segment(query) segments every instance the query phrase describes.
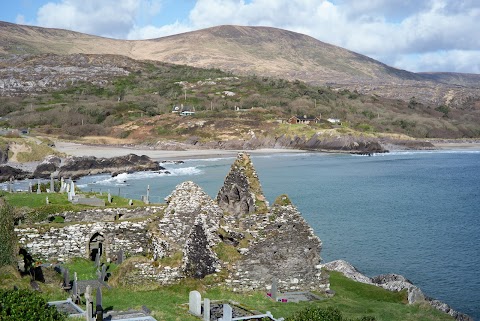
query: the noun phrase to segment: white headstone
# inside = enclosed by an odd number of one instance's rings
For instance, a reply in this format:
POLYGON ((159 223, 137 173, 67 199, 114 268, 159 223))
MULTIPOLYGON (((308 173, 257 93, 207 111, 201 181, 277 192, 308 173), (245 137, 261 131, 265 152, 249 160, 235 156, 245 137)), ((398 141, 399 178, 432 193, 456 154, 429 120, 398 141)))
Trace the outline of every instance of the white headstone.
POLYGON ((71 193, 72 198, 76 195, 75 192, 75 186, 73 181, 71 181, 70 193, 71 193))
POLYGON ((86 288, 85 296, 86 302, 86 321, 93 321, 93 300, 91 287, 89 284, 86 288))
POLYGON ((189 294, 189 312, 197 316, 201 316, 201 294, 197 291, 191 291, 189 294))
POLYGON ((225 304, 223 306, 223 315, 222 320, 225 321, 232 321, 232 315, 233 313, 231 305, 225 304))
POLYGON ((210 299, 206 298, 204 300, 203 309, 204 307, 203 316, 203 320, 206 321, 210 321, 210 299))

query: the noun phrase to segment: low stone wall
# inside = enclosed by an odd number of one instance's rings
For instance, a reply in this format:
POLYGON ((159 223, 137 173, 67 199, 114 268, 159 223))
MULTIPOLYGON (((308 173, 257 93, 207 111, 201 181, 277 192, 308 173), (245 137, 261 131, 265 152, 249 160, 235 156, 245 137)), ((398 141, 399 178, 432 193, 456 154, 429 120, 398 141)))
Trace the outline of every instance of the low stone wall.
POLYGON ((113 258, 120 249, 123 249, 126 255, 147 255, 152 253, 151 235, 148 231, 148 225, 153 219, 147 219, 147 220, 134 222, 128 221, 84 223, 67 225, 60 227, 56 227, 52 225, 43 225, 28 227, 19 226, 15 230, 19 240, 20 247, 25 248, 33 257, 37 259, 65 261, 69 258, 76 257, 83 257, 88 258, 90 254, 90 241, 95 235, 99 234, 104 237, 103 246, 103 253, 108 258, 113 258))

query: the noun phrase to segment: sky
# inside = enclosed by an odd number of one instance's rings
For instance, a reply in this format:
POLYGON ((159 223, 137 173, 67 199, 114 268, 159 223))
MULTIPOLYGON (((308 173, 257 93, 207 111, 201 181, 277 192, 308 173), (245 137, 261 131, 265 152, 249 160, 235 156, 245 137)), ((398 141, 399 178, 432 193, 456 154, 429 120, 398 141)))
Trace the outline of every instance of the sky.
POLYGON ((307 34, 321 41, 333 44, 368 56, 394 67, 416 72, 437 71, 475 73, 480 73, 480 0, 14 0, 3 0, 0 11, 0 20, 15 23, 72 30, 95 35, 121 39, 150 39, 219 25, 230 24, 249 26, 270 26, 307 34))

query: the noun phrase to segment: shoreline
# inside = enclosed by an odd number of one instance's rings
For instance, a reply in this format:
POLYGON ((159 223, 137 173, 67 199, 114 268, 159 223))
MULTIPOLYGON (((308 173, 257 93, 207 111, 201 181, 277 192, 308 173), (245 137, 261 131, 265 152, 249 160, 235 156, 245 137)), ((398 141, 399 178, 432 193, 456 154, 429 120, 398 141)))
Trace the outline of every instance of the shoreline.
POLYGON ((131 153, 139 155, 145 155, 157 161, 168 160, 200 159, 205 158, 230 157, 235 157, 240 152, 245 152, 254 155, 283 154, 290 153, 307 153, 310 151, 295 149, 271 149, 267 148, 252 150, 232 150, 210 149, 169 150, 162 150, 143 148, 135 148, 131 147, 107 145, 103 146, 99 145, 88 145, 77 143, 55 141, 55 149, 60 152, 73 156, 94 156, 98 158, 108 158, 127 155, 131 153))

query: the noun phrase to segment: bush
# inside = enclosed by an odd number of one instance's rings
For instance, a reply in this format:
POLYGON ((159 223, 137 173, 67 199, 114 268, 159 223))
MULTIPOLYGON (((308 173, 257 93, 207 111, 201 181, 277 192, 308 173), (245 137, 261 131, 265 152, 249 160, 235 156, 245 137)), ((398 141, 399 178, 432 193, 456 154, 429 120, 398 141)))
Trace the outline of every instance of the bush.
POLYGON ((15 255, 16 239, 14 229, 14 217, 13 208, 0 199, 0 267, 12 264, 15 262, 15 255))
POLYGON ((10 320, 35 321, 39 320, 62 321, 67 319, 65 315, 58 312, 55 307, 48 306, 45 300, 36 293, 28 290, 0 290, 0 320, 10 320))
MULTIPOLYGON (((348 319, 344 318, 339 310, 335 308, 331 307, 325 308, 311 307, 300 311, 289 317, 287 317, 285 321, 348 321, 348 319)), ((365 316, 356 320, 361 321, 375 321, 375 317, 365 316)))

